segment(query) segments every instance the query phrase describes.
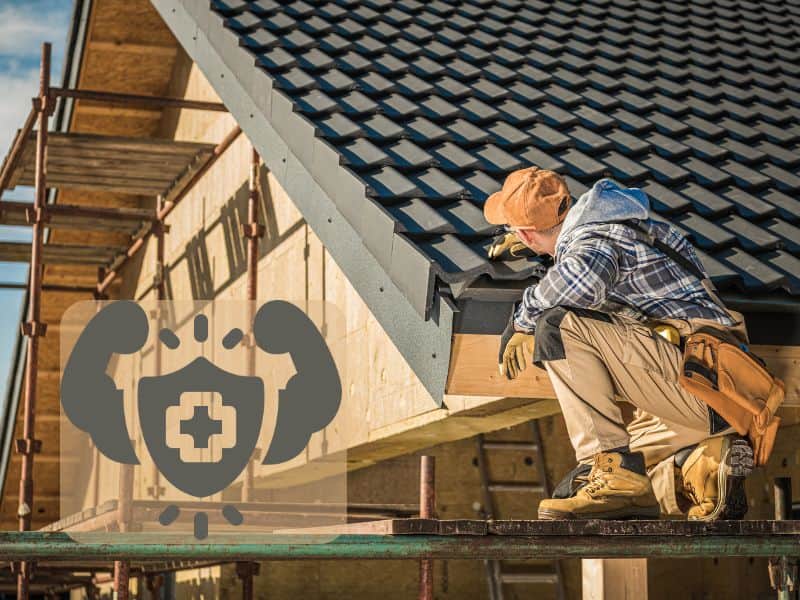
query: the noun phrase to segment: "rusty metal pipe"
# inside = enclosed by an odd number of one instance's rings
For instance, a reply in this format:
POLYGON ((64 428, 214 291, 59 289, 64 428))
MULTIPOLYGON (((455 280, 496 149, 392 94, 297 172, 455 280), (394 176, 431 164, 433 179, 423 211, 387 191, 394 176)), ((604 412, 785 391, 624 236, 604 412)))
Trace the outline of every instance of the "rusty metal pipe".
MULTIPOLYGON (((39 350, 39 337, 45 334, 45 327, 41 321, 41 303, 43 266, 42 262, 44 229, 43 210, 46 203, 47 186, 46 175, 46 155, 49 118, 51 106, 47 100, 50 84, 51 44, 43 43, 41 56, 39 97, 37 121, 38 125, 35 160, 35 178, 34 221, 32 229, 31 260, 29 279, 29 301, 27 322, 23 324, 22 331, 27 337, 27 346, 23 414, 23 438, 17 441, 17 451, 22 454, 18 514, 20 531, 30 531, 33 507, 34 489, 33 471, 35 454, 39 449, 39 441, 35 439, 35 419, 39 350)), ((18 599, 27 600, 29 596, 30 571, 32 565, 23 563, 18 576, 18 599)))
POLYGON ((115 596, 115 600, 129 600, 130 562, 122 560, 118 560, 114 562, 114 578, 113 587, 116 593, 115 596))
MULTIPOLYGON (((435 519, 435 457, 431 456, 420 456, 420 518, 435 519)), ((433 561, 430 559, 421 559, 420 564, 419 593, 419 600, 433 600, 433 561)))
MULTIPOLYGON (((788 556, 784 555, 777 558, 771 558, 769 562, 769 572, 771 585, 776 591, 778 600, 790 600, 794 595, 794 589, 797 577, 797 565, 788 556)), ((776 521, 783 521, 792 518, 792 490, 791 477, 777 477, 774 481, 774 517, 776 521)))
POLYGON ((253 600, 254 594, 254 575, 258 573, 259 569, 259 565, 257 563, 247 562, 238 562, 236 565, 236 571, 238 576, 241 580, 242 586, 242 600, 253 600))
POLYGON ((61 97, 119 104, 129 104, 149 108, 175 108, 227 112, 227 108, 222 103, 185 99, 181 98, 125 94, 83 89, 79 90, 54 87, 50 91, 51 97, 61 97))
MULTIPOLYGON (((206 173, 241 133, 241 128, 237 125, 214 149, 212 153, 203 165, 175 196, 159 209, 156 215, 156 219, 163 222, 176 206, 186 195, 200 178, 206 173)), ((105 279, 98 286, 97 292, 102 293, 108 288, 118 275, 121 268, 135 255, 154 232, 152 227, 146 234, 136 240, 130 247, 121 261, 107 272, 105 279)))
MULTIPOLYGON (((260 156, 254 147, 251 153, 251 159, 249 181, 248 214, 247 222, 243 227, 243 233, 247 240, 247 282, 248 322, 252 324, 255 314, 255 304, 258 292, 258 274, 257 269, 259 254, 259 241, 263 233, 263 228, 259 223, 259 184, 258 179, 260 163, 260 156)), ((246 502, 252 501, 252 493, 254 486, 254 469, 253 460, 249 460, 246 467, 242 490, 241 501, 246 502)), ((255 345, 252 339, 248 338, 247 348, 248 374, 255 375, 256 363, 255 345)))

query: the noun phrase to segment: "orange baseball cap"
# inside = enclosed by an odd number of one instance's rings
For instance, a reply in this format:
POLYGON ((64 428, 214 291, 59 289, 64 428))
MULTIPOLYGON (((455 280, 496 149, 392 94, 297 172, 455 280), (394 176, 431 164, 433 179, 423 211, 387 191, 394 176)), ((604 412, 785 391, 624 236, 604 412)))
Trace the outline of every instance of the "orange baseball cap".
POLYGON ((539 231, 550 229, 563 221, 571 204, 571 198, 566 182, 562 176, 552 171, 533 166, 512 172, 506 179, 501 190, 490 195, 484 204, 484 217, 491 224, 533 229, 539 231))

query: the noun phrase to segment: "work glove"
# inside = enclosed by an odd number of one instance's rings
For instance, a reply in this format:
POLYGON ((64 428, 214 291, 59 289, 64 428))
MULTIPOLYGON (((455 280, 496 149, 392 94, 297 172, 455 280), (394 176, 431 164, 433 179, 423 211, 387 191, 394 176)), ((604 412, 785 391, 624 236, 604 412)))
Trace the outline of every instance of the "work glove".
POLYGON ((516 311, 516 305, 501 337, 498 359, 498 364, 500 375, 505 375, 508 379, 513 380, 527 367, 527 363, 531 361, 534 347, 534 337, 530 334, 518 332, 514 329, 514 315, 516 311))
POLYGON ((515 233, 503 231, 496 235, 488 249, 488 258, 491 260, 498 260, 527 257, 531 257, 536 254, 521 242, 515 233))

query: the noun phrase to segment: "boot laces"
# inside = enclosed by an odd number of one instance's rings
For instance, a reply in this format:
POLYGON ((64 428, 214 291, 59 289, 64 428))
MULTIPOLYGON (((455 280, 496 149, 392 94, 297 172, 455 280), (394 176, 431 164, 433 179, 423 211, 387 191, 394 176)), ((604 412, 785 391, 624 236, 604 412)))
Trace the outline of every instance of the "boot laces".
POLYGON ((588 477, 588 482, 584 489, 588 495, 592 495, 604 488, 608 485, 606 474, 614 472, 611 464, 614 460, 610 457, 597 456, 594 466, 588 477))

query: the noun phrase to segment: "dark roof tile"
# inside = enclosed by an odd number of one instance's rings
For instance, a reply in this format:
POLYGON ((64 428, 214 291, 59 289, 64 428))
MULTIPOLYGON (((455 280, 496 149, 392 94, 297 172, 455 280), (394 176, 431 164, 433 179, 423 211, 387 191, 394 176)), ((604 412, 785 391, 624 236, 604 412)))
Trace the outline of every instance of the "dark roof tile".
POLYGON ((735 207, 732 203, 721 196, 694 183, 691 183, 679 189, 680 193, 689 199, 697 213, 707 217, 712 218, 727 214, 733 211, 735 207))
POLYGON ((440 166, 447 172, 456 171, 462 171, 474 168, 478 166, 480 161, 471 153, 457 145, 451 142, 447 142, 434 148, 433 147, 432 152, 440 166))
POLYGON ((473 151, 481 160, 485 170, 497 175, 502 174, 504 175, 523 166, 521 161, 502 149, 492 144, 487 144, 478 148, 473 151))
POLYGON ((657 212, 665 214, 686 212, 692 205, 687 198, 664 186, 655 182, 649 182, 641 188, 648 194, 653 207, 657 212))
POLYGON ((800 294, 800 260, 796 256, 784 251, 776 251, 759 257, 762 261, 767 263, 769 267, 783 275, 786 281, 783 288, 791 294, 796 295, 800 294))
POLYGON ((384 148, 387 154, 391 157, 393 165, 401 169, 417 168, 431 166, 436 162, 433 156, 418 146, 408 139, 402 139, 391 145, 384 148))
MULTIPOLYGON (((311 124, 325 170, 348 170, 381 208, 382 233, 394 227, 396 249, 390 271, 402 280, 403 289, 429 289, 431 272, 442 281, 465 286, 479 276, 487 280, 529 277, 540 264, 526 260, 497 264, 487 262, 484 253, 493 228, 482 220, 481 205, 511 171, 529 164, 562 172, 576 198, 603 175, 646 191, 655 214, 684 231, 701 247, 701 260, 723 290, 736 286, 753 293, 780 288, 800 296, 800 174, 800 48, 795 31, 800 12, 793 4, 698 0, 666 5, 654 0, 590 0, 581 4, 564 0, 431 0, 242 1, 214 0, 211 4, 228 36, 238 37, 243 52, 282 94, 277 119, 292 113, 311 124)), ((374 248, 374 232, 364 234, 365 243, 383 265, 388 259, 381 248, 374 248)), ((318 175, 328 185, 336 178, 318 175)))
POLYGON ((564 163, 556 158, 555 154, 541 151, 533 147, 528 147, 521 151, 517 155, 524 165, 536 166, 540 168, 559 172, 563 172, 565 167, 564 163))
POLYGON ((612 176, 627 185, 633 185, 634 183, 643 179, 648 175, 649 170, 641 164, 626 157, 614 151, 613 151, 600 158, 606 164, 612 176))
POLYGON ((782 274, 748 253, 737 248, 733 248, 719 254, 719 258, 735 269, 742 279, 744 291, 761 291, 778 289, 786 283, 786 277, 782 274))
POLYGON ((622 153, 629 156, 645 154, 649 152, 653 149, 652 138, 654 134, 645 139, 633 135, 618 129, 605 134, 608 139, 612 141, 616 148, 622 153))
POLYGON ((454 143, 462 145, 466 147, 470 147, 487 142, 491 139, 491 135, 485 130, 463 119, 457 119, 447 126, 447 130, 454 143))
POLYGON ((780 243, 780 239, 765 229, 737 215, 730 215, 719 220, 718 224, 734 234, 737 237, 738 243, 741 247, 749 252, 753 252, 757 253, 779 248, 780 243))
POLYGON ((724 192, 724 196, 735 205, 736 211, 743 217, 749 219, 762 219, 771 216, 775 213, 774 207, 770 204, 736 187, 733 187, 724 192))
MULTIPOLYGON (((793 254, 800 255, 800 228, 790 224, 780 219, 774 218, 763 222, 762 226, 781 239, 782 248, 783 247, 793 254)), ((796 274, 800 275, 800 271, 796 274)))
POLYGON ((565 132, 572 138, 572 142, 576 148, 585 152, 594 153, 602 152, 610 149, 614 146, 613 142, 604 136, 587 129, 581 126, 576 126, 565 132))
POLYGON ((605 171, 605 166, 587 155, 576 149, 570 149, 558 155, 559 160, 565 163, 565 166, 568 172, 575 177, 582 179, 591 178, 598 178, 602 177, 605 171))
POLYGON ((774 185, 781 191, 797 192, 800 191, 800 178, 796 173, 792 173, 784 169, 774 165, 769 164, 762 168, 763 173, 768 176, 774 181, 774 185))
POLYGON ((418 197, 422 195, 420 190, 411 180, 395 169, 391 167, 385 167, 375 173, 363 175, 363 177, 367 184, 367 195, 391 202, 395 198, 403 198, 418 197))
POLYGON ((686 180, 690 177, 690 173, 673 162, 662 158, 656 155, 651 155, 641 162, 648 167, 657 181, 665 184, 676 185, 686 180))
POLYGON ((717 251, 722 248, 734 245, 736 239, 734 234, 696 214, 692 213, 687 213, 673 218, 684 229, 695 245, 704 250, 709 251, 717 251))
POLYGON ((461 197, 465 195, 465 189, 460 183, 449 177, 443 170, 436 168, 431 168, 412 178, 420 190, 420 196, 434 200, 445 199, 453 199, 461 197))

